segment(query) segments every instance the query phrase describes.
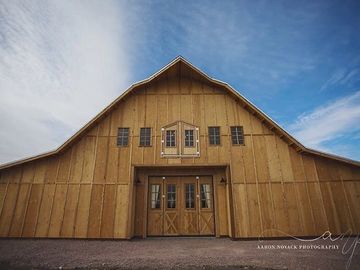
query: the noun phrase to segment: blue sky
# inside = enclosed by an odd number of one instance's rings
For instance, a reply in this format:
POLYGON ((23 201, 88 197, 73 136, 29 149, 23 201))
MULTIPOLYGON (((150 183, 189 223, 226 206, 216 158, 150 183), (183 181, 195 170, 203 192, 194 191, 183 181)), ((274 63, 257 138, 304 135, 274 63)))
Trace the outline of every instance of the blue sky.
POLYGON ((360 160, 360 1, 52 1, 0 1, 0 125, 5 128, 0 130, 0 163, 9 161, 56 148, 134 82, 144 79, 165 65, 177 56, 181 55, 214 78, 227 82, 307 146, 317 149, 360 160))

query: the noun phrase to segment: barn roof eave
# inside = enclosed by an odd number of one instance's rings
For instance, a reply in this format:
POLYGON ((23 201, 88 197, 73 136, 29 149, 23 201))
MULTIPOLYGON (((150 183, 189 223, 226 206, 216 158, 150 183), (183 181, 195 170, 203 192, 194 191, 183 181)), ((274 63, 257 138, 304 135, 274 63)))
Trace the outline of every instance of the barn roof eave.
POLYGON ((158 71, 147 78, 133 84, 116 99, 106 107, 98 114, 78 131, 55 150, 34 156, 0 165, 0 170, 50 156, 58 154, 72 143, 79 137, 92 127, 120 101, 136 88, 150 82, 174 65, 181 61, 193 70, 200 74, 210 82, 224 87, 245 104, 259 117, 260 117, 276 130, 280 135, 286 137, 291 144, 295 144, 297 147, 299 152, 304 152, 328 158, 358 166, 360 166, 360 162, 358 161, 331 154, 308 148, 303 145, 272 119, 265 113, 254 105, 254 104, 243 96, 227 83, 211 77, 201 70, 189 62, 180 55, 173 60, 158 71))

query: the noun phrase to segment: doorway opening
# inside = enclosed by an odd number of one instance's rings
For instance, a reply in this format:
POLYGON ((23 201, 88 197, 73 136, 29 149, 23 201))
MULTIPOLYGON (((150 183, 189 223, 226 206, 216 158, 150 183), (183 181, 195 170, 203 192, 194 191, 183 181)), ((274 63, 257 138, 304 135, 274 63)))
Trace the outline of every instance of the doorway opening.
POLYGON ((189 235, 193 236, 198 235, 215 235, 214 212, 213 187, 213 180, 212 176, 149 176, 148 200, 147 236, 172 236, 189 235))

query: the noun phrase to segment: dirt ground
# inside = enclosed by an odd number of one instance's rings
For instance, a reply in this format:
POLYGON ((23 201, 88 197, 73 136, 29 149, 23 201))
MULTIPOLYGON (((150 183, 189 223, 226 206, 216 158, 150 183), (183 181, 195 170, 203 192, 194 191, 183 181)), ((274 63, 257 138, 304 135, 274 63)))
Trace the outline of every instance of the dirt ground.
POLYGON ((350 259, 350 269, 360 269, 360 240, 356 238, 350 238, 345 248, 350 250, 344 255, 342 250, 346 240, 337 240, 333 242, 328 239, 304 242, 299 240, 265 240, 261 242, 257 240, 235 241, 225 238, 150 238, 127 241, 97 240, 69 240, 49 239, 45 240, 33 239, 0 239, 0 269, 229 269, 346 269, 346 264, 350 259), (353 257, 349 257, 354 250, 353 257))

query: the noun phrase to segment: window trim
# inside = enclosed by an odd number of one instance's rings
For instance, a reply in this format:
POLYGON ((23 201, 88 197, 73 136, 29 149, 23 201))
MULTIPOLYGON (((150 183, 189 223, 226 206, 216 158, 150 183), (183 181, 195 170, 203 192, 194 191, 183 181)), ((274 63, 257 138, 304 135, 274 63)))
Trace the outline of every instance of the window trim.
POLYGON ((195 145, 195 139, 196 135, 194 131, 196 130, 192 129, 184 129, 184 148, 193 148, 197 147, 195 145), (186 145, 187 140, 186 133, 188 131, 192 132, 192 140, 188 140, 190 143, 191 141, 191 145, 186 145))
POLYGON ((208 135, 207 133, 208 141, 208 145, 211 146, 221 146, 221 127, 219 126, 208 126, 208 135), (219 130, 219 143, 217 144, 211 144, 210 137, 210 129, 212 128, 218 128, 219 130))
MULTIPOLYGON (((192 124, 187 123, 183 121, 179 120, 179 121, 161 127, 161 143, 160 154, 161 158, 170 158, 174 157, 179 158, 188 158, 192 157, 196 158, 200 157, 200 144, 201 136, 199 132, 199 127, 192 124), (184 130, 194 130, 193 141, 194 139, 194 147, 188 147, 184 146, 184 134, 185 134, 184 130), (166 146, 166 131, 175 129, 176 135, 175 142, 175 146, 166 146)), ((168 141, 169 144, 169 138, 168 141)))
POLYGON ((130 143, 130 128, 128 127, 118 127, 117 140, 117 147, 129 147, 130 143), (126 146, 125 144, 119 144, 119 139, 120 135, 119 133, 121 129, 127 129, 127 142, 126 146))
MULTIPOLYGON (((152 128, 150 127, 142 127, 140 128, 139 139, 139 147, 152 147, 152 128), (142 133, 141 135, 141 130, 145 130, 148 129, 150 130, 149 137, 149 145, 144 144, 146 145, 143 145, 141 144, 142 140, 141 137, 142 133)), ((145 134, 145 143, 146 141, 146 132, 145 134)))
POLYGON ((177 146, 177 133, 176 135, 177 130, 173 129, 166 129, 165 132, 165 148, 176 148, 177 146), (168 146, 167 143, 167 132, 169 132, 172 131, 174 132, 174 143, 173 147, 172 145, 168 146))
MULTIPOLYGON (((245 144, 245 139, 244 130, 243 126, 230 126, 230 135, 232 146, 244 146, 245 144), (242 143, 237 143, 235 144, 233 140, 233 136, 232 129, 235 128, 240 128, 242 131, 242 143)), ((237 138, 236 138, 237 140, 239 139, 237 138)), ((236 135, 238 135, 237 133, 236 135)))

